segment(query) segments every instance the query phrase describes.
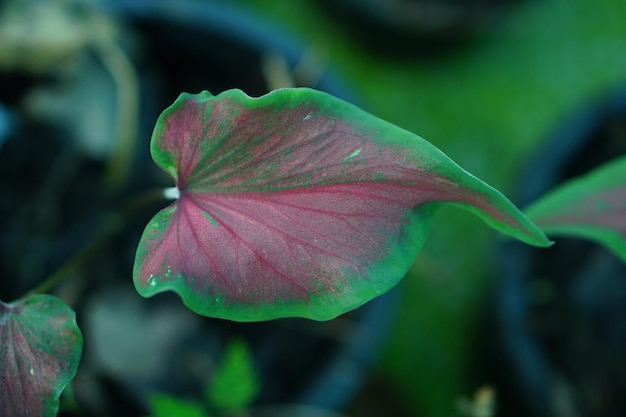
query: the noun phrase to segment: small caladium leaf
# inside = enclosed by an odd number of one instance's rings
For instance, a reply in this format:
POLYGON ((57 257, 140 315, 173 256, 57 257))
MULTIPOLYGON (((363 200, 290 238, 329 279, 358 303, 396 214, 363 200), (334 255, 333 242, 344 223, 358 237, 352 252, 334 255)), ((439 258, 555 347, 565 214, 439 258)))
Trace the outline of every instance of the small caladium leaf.
POLYGON ((151 411, 150 417, 172 417, 176 416, 185 417, 211 417, 202 404, 191 400, 183 399, 167 395, 168 394, 153 394, 148 399, 149 406, 151 411))
POLYGON ((605 164, 589 173, 566 182, 531 205, 526 212, 547 234, 554 236, 574 237, 591 239, 605 245, 617 255, 626 262, 626 155, 605 164))
POLYGON ((206 393, 209 403, 215 408, 222 411, 224 415, 244 415, 243 411, 250 406, 257 396, 260 390, 260 384, 254 368, 254 362, 248 345, 244 340, 236 339, 231 341, 214 372, 206 393))
POLYGON ((0 416, 5 417, 37 416, 50 417, 57 415, 60 394, 76 373, 82 350, 82 335, 76 324, 74 312, 59 299, 49 295, 35 295, 21 301, 7 304, 0 302, 0 416))
POLYGON ((254 99, 235 89, 214 96, 206 91, 197 95, 183 94, 158 118, 150 146, 155 162, 175 179, 180 196, 176 202, 156 215, 145 229, 136 256, 134 272, 135 288, 146 297, 169 289, 178 293, 190 309, 204 315, 243 321, 255 321, 296 315, 320 320, 331 319, 389 290, 405 275, 426 239, 434 209, 440 203, 453 203, 474 212, 493 227, 535 245, 548 245, 546 237, 505 196, 460 168, 435 147, 419 137, 329 95, 309 89, 282 89, 254 99))

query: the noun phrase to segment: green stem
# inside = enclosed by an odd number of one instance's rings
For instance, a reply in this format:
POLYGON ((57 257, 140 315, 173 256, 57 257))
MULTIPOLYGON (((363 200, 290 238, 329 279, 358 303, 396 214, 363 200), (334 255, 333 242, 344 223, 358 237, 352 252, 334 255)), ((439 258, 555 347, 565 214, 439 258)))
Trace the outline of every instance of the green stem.
POLYGON ((134 214, 149 204, 165 199, 164 189, 157 189, 155 190, 148 190, 134 197, 112 214, 103 232, 81 250, 75 254, 51 274, 39 285, 27 293, 24 298, 32 295, 50 292, 55 287, 74 272, 81 268, 107 245, 111 239, 122 231, 134 214))

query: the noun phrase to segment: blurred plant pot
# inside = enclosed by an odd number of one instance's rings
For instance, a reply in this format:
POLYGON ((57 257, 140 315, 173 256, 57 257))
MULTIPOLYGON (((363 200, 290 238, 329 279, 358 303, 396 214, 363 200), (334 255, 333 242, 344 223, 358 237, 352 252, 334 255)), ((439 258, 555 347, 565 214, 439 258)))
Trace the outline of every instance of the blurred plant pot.
POLYGON ((520 0, 391 0, 322 0, 324 4, 337 13, 339 17, 349 22, 348 27, 359 30, 359 38, 369 39, 372 45, 389 50, 412 51, 417 45, 422 51, 432 49, 432 53, 439 53, 442 46, 452 46, 463 42, 489 28, 496 20, 500 18, 520 0))
MULTIPOLYGON (((125 229, 66 285, 60 287, 60 295, 71 302, 86 340, 82 364, 73 386, 74 396, 89 415, 145 416, 146 397, 151 391, 201 397, 222 352, 232 338, 242 338, 249 342, 261 382, 261 393, 255 405, 300 404, 338 411, 348 406, 375 361, 394 314, 395 290, 354 311, 329 322, 289 319, 260 323, 240 323, 204 318, 189 312, 174 294, 164 294, 145 300, 134 291, 131 274, 134 252, 144 225, 161 206, 157 204, 139 213, 137 223, 125 229)), ((246 11, 207 1, 114 0, 106 3, 106 9, 124 24, 131 40, 130 51, 141 81, 140 139, 128 194, 152 184, 171 186, 170 182, 150 161, 147 142, 159 112, 172 103, 181 91, 196 92, 204 89, 217 93, 228 88, 240 88, 252 96, 267 92, 267 65, 275 65, 275 72, 294 68, 308 52, 305 45, 246 11)), ((117 201, 109 201, 101 189, 104 162, 75 149, 66 139, 73 132, 53 121, 38 121, 22 116, 1 149, 2 191, 13 197, 0 203, 3 263, 0 267, 3 276, 19 276, 29 269, 30 281, 14 285, 8 280, 0 282, 0 299, 21 296, 34 283, 60 265, 106 223, 108 213, 117 201), (30 230, 45 226, 44 232, 30 230)), ((18 96, 27 95, 23 92, 51 80, 13 74, 0 77, 0 100, 15 105, 15 113, 20 113, 18 96)), ((300 71, 300 82, 351 101, 349 90, 329 71, 300 71)))
MULTIPOLYGON (((548 249, 537 249, 508 241, 502 246, 500 272, 497 283, 497 308, 503 346, 508 360, 507 375, 501 374, 501 391, 507 415, 522 416, 622 416, 626 401, 623 395, 626 388, 626 266, 607 250, 593 243, 576 239, 555 239, 556 244, 548 249)), ((626 152, 626 89, 622 89, 598 104, 582 109, 548 140, 546 146, 537 153, 523 176, 519 204, 523 207, 565 180, 582 174, 613 158, 626 152)))

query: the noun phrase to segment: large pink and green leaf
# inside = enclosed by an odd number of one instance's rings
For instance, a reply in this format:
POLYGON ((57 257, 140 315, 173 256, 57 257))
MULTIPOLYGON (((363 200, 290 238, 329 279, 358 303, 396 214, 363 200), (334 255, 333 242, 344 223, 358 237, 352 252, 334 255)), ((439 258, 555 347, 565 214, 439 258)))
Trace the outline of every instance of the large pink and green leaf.
POLYGON ((0 417, 56 417, 60 394, 76 373, 82 350, 82 336, 76 324, 74 312, 59 299, 49 295, 36 295, 21 301, 7 304, 0 301, 0 417))
POLYGON ((583 176, 570 180, 531 205, 526 212, 546 233, 555 237, 560 236, 584 238, 593 240, 606 246, 626 263, 626 154, 610 162, 583 176))
POLYGON ((169 289, 178 293, 189 308, 203 315, 243 321, 255 321, 295 315, 324 321, 356 307, 389 290, 405 275, 426 239, 435 208, 442 203, 452 203, 472 211, 495 228, 531 244, 548 245, 546 237, 503 195, 459 167, 440 151, 421 138, 327 94, 309 89, 281 89, 255 99, 236 89, 214 96, 206 91, 196 95, 183 94, 158 118, 150 146, 155 162, 174 178, 181 197, 154 217, 145 229, 136 255, 134 278, 136 289, 146 297, 169 289))

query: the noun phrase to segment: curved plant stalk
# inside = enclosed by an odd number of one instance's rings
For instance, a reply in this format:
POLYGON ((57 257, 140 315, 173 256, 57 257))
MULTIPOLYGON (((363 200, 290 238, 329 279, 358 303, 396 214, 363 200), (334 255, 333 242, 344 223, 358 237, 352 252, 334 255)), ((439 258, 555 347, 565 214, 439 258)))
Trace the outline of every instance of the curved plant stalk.
POLYGON ((113 149, 108 162, 105 177, 105 186, 110 190, 119 190, 124 184, 129 173, 136 142, 138 126, 138 116, 140 103, 139 80, 134 66, 114 36, 112 22, 104 16, 94 14, 92 18, 94 39, 93 46, 103 64, 110 74, 116 87, 116 117, 113 149))
POLYGON ((157 201, 171 199, 168 195, 169 189, 156 189, 146 191, 136 196, 111 215, 103 228, 103 232, 95 237, 91 242, 84 246, 82 250, 75 254, 62 265, 46 278, 36 287, 31 290, 22 298, 26 298, 33 295, 48 293, 72 274, 81 268, 105 247, 110 241, 114 237, 122 232, 135 213, 147 205, 157 201))
POLYGON ((261 61, 263 74, 269 91, 281 88, 291 88, 296 87, 295 82, 290 70, 289 65, 285 57, 274 51, 269 51, 263 56, 261 61))

